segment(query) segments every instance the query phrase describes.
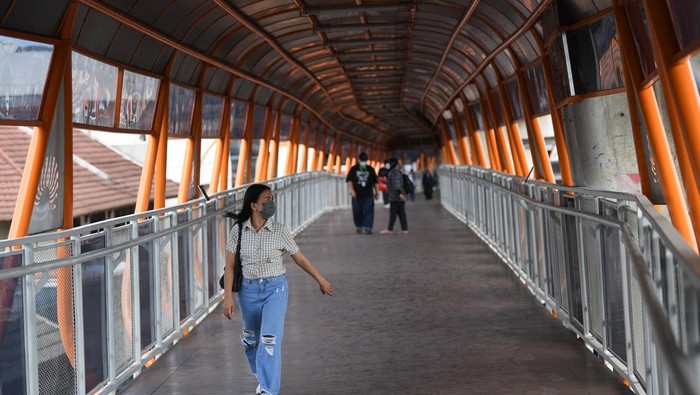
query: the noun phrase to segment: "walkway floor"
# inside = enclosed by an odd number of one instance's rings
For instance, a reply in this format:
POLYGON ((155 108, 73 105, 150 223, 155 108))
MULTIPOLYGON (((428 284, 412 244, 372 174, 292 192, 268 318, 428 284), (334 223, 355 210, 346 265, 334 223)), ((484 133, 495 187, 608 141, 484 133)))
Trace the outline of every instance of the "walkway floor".
MULTIPOLYGON (((438 200, 407 203, 410 234, 381 235, 377 232, 387 224, 389 210, 376 205, 375 234, 368 236, 355 234, 350 210, 343 210, 325 215, 296 238, 301 249, 334 285, 335 297, 322 297, 315 282, 289 260, 288 275, 291 290, 284 341, 282 394, 298 395, 317 394, 632 394, 602 362, 577 342, 576 337, 548 314, 505 265, 464 225, 441 208, 438 200)), ((256 384, 248 369, 239 341, 241 326, 240 315, 232 321, 225 320, 219 307, 189 335, 120 393, 125 395, 166 394, 253 394, 256 384)))

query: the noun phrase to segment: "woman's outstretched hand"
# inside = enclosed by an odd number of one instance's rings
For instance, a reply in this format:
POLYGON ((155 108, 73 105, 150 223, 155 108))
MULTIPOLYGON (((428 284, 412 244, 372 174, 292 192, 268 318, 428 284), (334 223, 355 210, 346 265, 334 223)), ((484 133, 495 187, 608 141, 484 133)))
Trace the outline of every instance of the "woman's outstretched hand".
POLYGON ((234 304, 232 298, 225 298, 222 310, 225 317, 230 320, 232 319, 234 312, 234 304))
POLYGON ((324 279, 319 282, 320 289, 322 293, 323 294, 331 296, 333 295, 333 287, 331 283, 324 279))

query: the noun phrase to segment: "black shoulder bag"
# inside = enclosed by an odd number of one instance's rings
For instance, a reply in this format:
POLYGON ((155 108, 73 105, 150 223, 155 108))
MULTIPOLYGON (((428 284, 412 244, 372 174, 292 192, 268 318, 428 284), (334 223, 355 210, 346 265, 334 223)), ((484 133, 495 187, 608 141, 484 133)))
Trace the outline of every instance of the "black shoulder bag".
MULTIPOLYGON (((242 272, 241 255, 240 257, 242 234, 242 223, 238 223, 239 231, 237 247, 235 256, 236 260, 234 266, 233 272, 234 278, 233 276, 232 292, 238 292, 241 286, 243 277, 242 272)), ((224 288, 224 273, 219 280, 219 284, 222 289, 224 288)))

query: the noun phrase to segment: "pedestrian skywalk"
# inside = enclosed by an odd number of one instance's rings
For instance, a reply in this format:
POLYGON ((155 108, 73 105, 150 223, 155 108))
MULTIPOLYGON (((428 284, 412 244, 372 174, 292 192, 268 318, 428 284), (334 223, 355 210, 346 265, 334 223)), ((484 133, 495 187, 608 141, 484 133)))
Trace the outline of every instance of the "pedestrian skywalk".
MULTIPOLYGON (((441 207, 438 200, 419 200, 407 203, 409 234, 386 235, 380 235, 379 230, 386 227, 389 210, 377 204, 373 235, 356 235, 350 210, 339 210, 323 216, 295 238, 301 249, 334 286, 334 297, 322 297, 316 283, 288 258, 287 263, 290 296, 283 347, 282 394, 617 394, 631 394, 620 378, 612 372, 549 313, 489 248, 464 225, 441 207)), ((241 323, 239 314, 231 322, 224 318, 219 307, 173 348, 119 393, 133 395, 160 394, 254 394, 256 381, 250 374, 240 343, 241 323)))

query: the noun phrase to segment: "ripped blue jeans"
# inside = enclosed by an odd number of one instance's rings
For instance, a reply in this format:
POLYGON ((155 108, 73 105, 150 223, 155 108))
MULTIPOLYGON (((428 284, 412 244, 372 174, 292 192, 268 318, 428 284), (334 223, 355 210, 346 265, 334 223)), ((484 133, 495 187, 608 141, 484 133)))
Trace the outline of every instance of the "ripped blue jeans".
POLYGON ((238 296, 238 301, 243 322, 243 329, 241 339, 252 372, 257 378, 262 392, 272 395, 277 395, 280 389, 281 371, 281 346, 283 337, 285 316, 288 302, 288 286, 285 274, 274 277, 252 280, 244 278, 238 296))

